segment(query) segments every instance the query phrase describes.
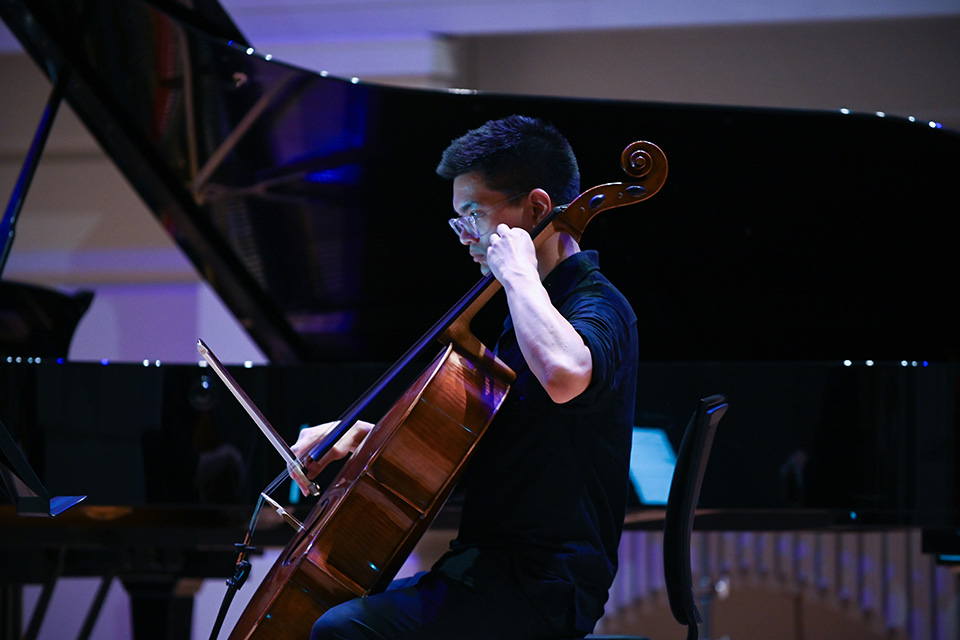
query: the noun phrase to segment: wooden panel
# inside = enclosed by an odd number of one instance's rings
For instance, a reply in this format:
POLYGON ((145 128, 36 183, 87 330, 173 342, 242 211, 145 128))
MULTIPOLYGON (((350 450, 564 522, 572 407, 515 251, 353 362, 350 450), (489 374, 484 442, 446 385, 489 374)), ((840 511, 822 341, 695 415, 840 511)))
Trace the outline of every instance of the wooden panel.
POLYGON ((329 520, 323 535, 317 541, 314 552, 326 556, 326 566, 339 572, 365 590, 370 589, 376 582, 380 573, 391 561, 397 550, 405 541, 413 525, 420 520, 421 514, 370 478, 365 476, 360 478, 352 489, 343 499, 336 513, 329 520))
POLYGON ((461 425, 421 400, 411 413, 409 424, 397 432, 383 450, 371 469, 371 474, 385 485, 398 492, 414 506, 422 511, 428 509, 459 467, 476 440, 476 436, 461 425))
POLYGON ((230 635, 230 640, 269 640, 275 638, 308 638, 313 622, 331 607, 363 593, 358 590, 344 585, 322 567, 314 564, 315 558, 305 557, 302 550, 305 545, 301 543, 289 551, 284 562, 277 562, 260 585, 230 635))

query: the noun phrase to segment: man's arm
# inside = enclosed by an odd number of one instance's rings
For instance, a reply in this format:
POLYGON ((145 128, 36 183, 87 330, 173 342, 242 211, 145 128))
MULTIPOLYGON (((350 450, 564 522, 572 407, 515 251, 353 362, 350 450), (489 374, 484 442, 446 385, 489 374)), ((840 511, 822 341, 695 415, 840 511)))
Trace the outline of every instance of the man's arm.
POLYGON ((487 263, 504 288, 519 347, 529 367, 554 402, 563 403, 575 398, 589 386, 592 373, 592 356, 580 335, 552 304, 541 282, 537 267, 536 252, 529 233, 522 229, 500 225, 487 253, 487 263))

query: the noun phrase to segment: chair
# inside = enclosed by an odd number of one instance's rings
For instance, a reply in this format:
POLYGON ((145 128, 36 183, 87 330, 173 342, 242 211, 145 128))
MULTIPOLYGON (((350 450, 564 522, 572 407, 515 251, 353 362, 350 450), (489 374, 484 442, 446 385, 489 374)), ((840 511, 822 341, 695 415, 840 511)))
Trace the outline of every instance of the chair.
POLYGON ((672 614, 679 623, 688 626, 687 640, 697 640, 699 633, 698 625, 702 620, 694 599, 691 568, 690 547, 694 516, 704 475, 717 426, 728 407, 725 396, 715 395, 700 400, 695 413, 685 431, 678 453, 667 504, 664 526, 663 556, 664 562, 664 575, 668 598, 672 614))
MULTIPOLYGON (((692 579, 690 543, 695 512, 703 478, 717 426, 728 407, 725 397, 721 395, 714 395, 700 400, 696 410, 685 430, 678 453, 667 503, 664 525, 663 556, 665 585, 672 614, 679 623, 688 627, 687 640, 697 640, 699 636, 700 613, 695 603, 692 579)), ((645 640, 638 636, 608 635, 589 635, 588 640, 645 640)))

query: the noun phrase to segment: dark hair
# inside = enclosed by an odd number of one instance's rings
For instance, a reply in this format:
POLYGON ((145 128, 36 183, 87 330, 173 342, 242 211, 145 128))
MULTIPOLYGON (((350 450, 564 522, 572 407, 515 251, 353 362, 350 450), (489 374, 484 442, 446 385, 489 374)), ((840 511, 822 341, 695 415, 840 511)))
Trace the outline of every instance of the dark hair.
POLYGON ((567 204, 579 194, 580 180, 576 158, 568 142, 556 128, 535 118, 517 115, 497 120, 492 120, 454 140, 444 152, 436 171, 443 178, 451 180, 464 173, 479 172, 488 187, 506 194, 514 194, 541 188, 549 194, 554 205, 567 204))

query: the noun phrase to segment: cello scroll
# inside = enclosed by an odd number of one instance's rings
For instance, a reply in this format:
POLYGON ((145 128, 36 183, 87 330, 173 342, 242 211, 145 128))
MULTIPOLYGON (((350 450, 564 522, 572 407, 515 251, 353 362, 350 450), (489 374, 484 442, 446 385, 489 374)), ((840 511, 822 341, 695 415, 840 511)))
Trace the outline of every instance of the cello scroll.
POLYGON ((602 184, 589 189, 578 196, 558 214, 554 221, 557 230, 567 232, 579 242, 587 225, 596 214, 607 209, 638 203, 655 195, 665 183, 668 171, 668 164, 664 152, 655 144, 644 141, 636 141, 627 146, 621 154, 621 165, 624 171, 634 181, 602 184))

